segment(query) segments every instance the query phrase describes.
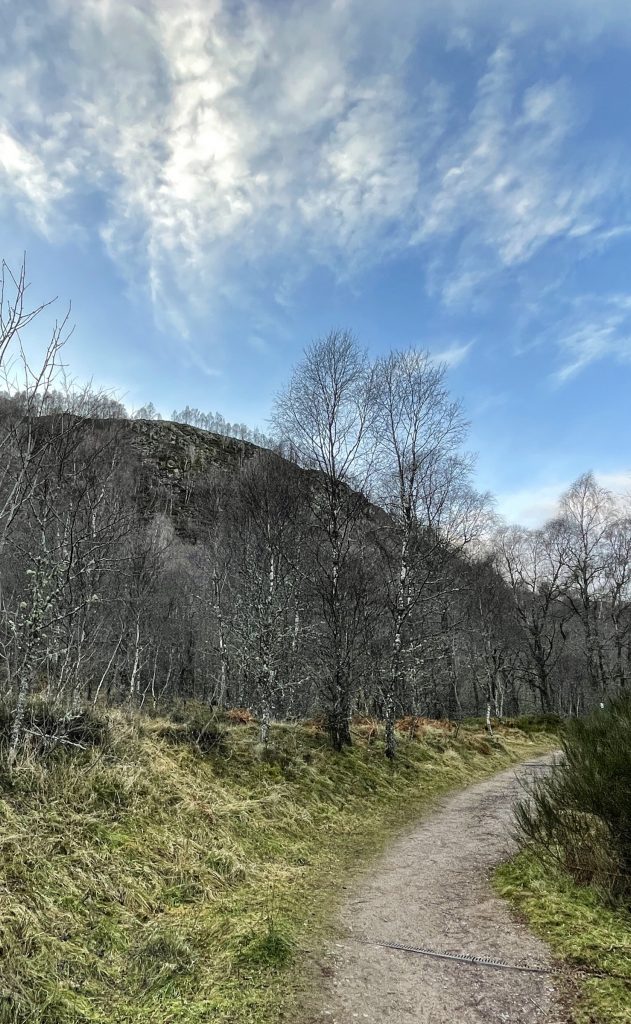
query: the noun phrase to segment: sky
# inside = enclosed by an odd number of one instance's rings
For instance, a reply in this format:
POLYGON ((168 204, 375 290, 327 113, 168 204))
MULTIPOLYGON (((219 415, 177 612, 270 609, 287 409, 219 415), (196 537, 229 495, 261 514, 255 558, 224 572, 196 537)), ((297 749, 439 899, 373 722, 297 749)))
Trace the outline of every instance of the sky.
MULTIPOLYGON (((559 493, 586 469, 616 491, 631 486, 630 406, 631 378, 631 3, 624 0, 274 0, 0 0, 0 257, 15 267, 26 250, 33 301, 58 296, 58 314, 71 299, 74 331, 65 354, 74 376, 117 391, 132 408, 151 401, 166 415, 187 404, 265 429, 274 396, 309 341, 337 327, 350 328, 372 355, 415 345, 446 363, 450 390, 461 398, 471 426, 470 445, 478 453, 477 484, 496 493, 499 510, 511 520, 534 526, 553 510, 559 493)), ((41 344, 56 310, 48 310, 33 327, 32 345, 41 344)))

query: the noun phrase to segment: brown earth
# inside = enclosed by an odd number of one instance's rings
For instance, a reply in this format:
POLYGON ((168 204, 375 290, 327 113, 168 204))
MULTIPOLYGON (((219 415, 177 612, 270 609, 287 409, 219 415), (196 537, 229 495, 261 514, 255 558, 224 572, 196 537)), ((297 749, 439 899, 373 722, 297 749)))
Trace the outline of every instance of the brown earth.
MULTIPOLYGON (((551 966, 549 949, 512 916, 508 906, 492 892, 490 877, 493 868, 515 849, 511 835, 512 806, 527 779, 543 769, 524 764, 442 800, 437 810, 392 845, 386 854, 354 883, 339 917, 339 936, 317 963, 320 982, 307 1017, 311 1024, 348 1024, 355 1021, 370 1024, 531 1024, 552 1024, 562 1020, 552 977, 434 959, 378 946, 379 941, 498 959, 511 964, 551 966)), ((545 764, 552 758, 538 760, 537 765, 545 764)))

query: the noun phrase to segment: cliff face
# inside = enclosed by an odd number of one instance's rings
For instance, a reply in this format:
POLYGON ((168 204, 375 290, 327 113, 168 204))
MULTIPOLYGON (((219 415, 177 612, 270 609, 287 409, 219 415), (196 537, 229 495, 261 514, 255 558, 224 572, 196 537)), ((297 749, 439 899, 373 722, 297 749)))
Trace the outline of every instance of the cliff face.
MULTIPOLYGON (((112 444, 120 454, 117 460, 134 502, 144 513, 161 512, 171 517, 177 532, 185 539, 195 542, 202 535, 217 504, 217 485, 221 477, 236 475, 250 460, 267 455, 278 460, 279 466, 286 462, 283 456, 247 441, 211 432, 182 423, 160 420, 83 418, 70 414, 70 419, 86 427, 107 444, 112 444)), ((356 493, 373 523, 388 526, 389 520, 387 513, 367 499, 356 493)), ((319 477, 316 470, 301 468, 291 463, 309 489, 319 477)), ((52 417, 43 417, 38 421, 42 424, 54 423, 52 417)))
MULTIPOLYGON (((248 460, 269 452, 269 450, 249 442, 172 421, 122 420, 126 440, 140 465, 143 481, 142 491, 152 499, 152 504, 169 514, 174 520, 178 532, 193 540, 197 534, 200 520, 204 520, 214 471, 231 474, 237 473, 248 460)), ((390 522, 387 513, 367 499, 362 500, 372 521, 387 526, 390 522)), ((300 470, 312 483, 318 475, 316 471, 304 469, 300 470)), ((276 456, 282 462, 283 456, 276 456)))
POLYGON ((190 475, 213 467, 230 471, 240 468, 246 460, 265 450, 245 441, 209 432, 184 424, 168 421, 128 420, 125 424, 129 431, 131 446, 138 454, 144 466, 151 467, 162 478, 174 484, 185 481, 190 475))
POLYGON ((145 507, 166 512, 173 520, 179 534, 194 541, 208 512, 208 491, 212 486, 213 472, 234 474, 250 459, 266 451, 249 442, 213 433, 184 424, 168 421, 128 420, 123 424, 123 444, 129 447, 133 462, 139 467, 139 500, 145 507))

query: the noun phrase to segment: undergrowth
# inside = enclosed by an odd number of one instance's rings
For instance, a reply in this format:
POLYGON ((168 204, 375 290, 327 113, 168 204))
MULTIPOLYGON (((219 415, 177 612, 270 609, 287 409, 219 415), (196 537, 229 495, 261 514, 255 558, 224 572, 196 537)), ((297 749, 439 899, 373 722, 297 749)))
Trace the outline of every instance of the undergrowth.
POLYGON ((516 809, 517 828, 526 850, 498 873, 499 888, 525 913, 530 924, 545 938, 571 969, 566 989, 573 1019, 578 1024, 631 1024, 631 699, 622 697, 584 719, 568 722, 561 737, 563 756, 552 772, 537 780, 516 809), (576 966, 611 975, 603 978, 581 976, 573 970, 576 966))
POLYGON ((623 905, 631 910, 631 698, 623 697, 610 702, 607 707, 584 718, 568 722, 561 738, 563 756, 555 770, 534 784, 530 793, 515 809, 521 837, 544 863, 561 867, 578 883, 589 884, 599 892, 604 902, 623 905))
POLYGON ((567 1002, 568 1024, 631 1024, 631 914, 622 908, 604 906, 598 893, 589 886, 575 884, 565 872, 544 865, 532 853, 524 852, 511 862, 502 866, 496 874, 496 884, 499 892, 524 914, 531 928, 549 944, 553 951, 566 965, 565 979, 560 982, 567 1002), (620 976, 603 978, 581 975, 579 968, 586 968, 594 972, 620 976))
POLYGON ((110 739, 96 747, 58 747, 44 762, 34 758, 9 776, 0 774, 0 1024, 105 1024, 198 1022, 270 1024, 278 1020, 300 978, 301 951, 320 933, 344 876, 440 793, 488 774, 549 746, 549 740, 512 729, 492 739, 469 728, 457 734, 426 726, 418 737, 400 736, 399 756, 393 766, 384 758, 382 737, 372 728, 356 726, 355 747, 342 754, 332 753, 317 726, 274 726, 273 741, 263 757, 256 743, 256 725, 145 719, 132 722, 122 717, 108 725, 110 739))

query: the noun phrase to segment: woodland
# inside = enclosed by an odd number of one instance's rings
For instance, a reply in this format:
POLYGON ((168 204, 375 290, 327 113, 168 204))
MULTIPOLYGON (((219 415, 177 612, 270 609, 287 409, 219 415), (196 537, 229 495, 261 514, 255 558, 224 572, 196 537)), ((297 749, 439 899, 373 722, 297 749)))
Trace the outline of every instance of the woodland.
POLYGON ((349 331, 335 330, 308 345, 276 398, 266 434, 189 408, 163 421, 151 404, 131 414, 111 395, 71 384, 65 363, 68 317, 54 324, 46 350, 37 362, 29 353, 29 328, 49 316, 48 307, 29 307, 24 265, 13 273, 3 264, 0 329, 0 695, 3 703, 5 756, 11 766, 29 748, 73 743, 72 723, 90 707, 113 706, 157 713, 192 700, 217 711, 240 707, 258 722, 260 743, 267 743, 272 721, 318 718, 338 751, 351 743, 351 717, 370 714, 384 724, 386 756, 396 754, 396 723, 410 716, 499 719, 526 713, 578 716, 628 689, 631 673, 631 499, 612 495, 587 471, 560 499, 558 515, 536 530, 502 523, 495 514, 492 496, 476 490, 465 412, 448 389, 446 369, 424 351, 394 349, 388 356, 372 360, 349 331))

